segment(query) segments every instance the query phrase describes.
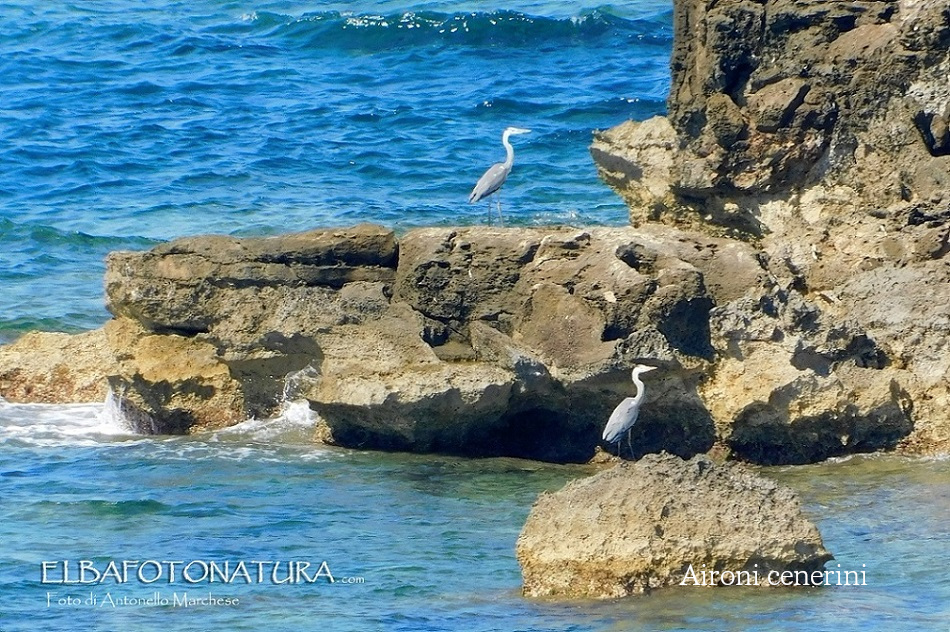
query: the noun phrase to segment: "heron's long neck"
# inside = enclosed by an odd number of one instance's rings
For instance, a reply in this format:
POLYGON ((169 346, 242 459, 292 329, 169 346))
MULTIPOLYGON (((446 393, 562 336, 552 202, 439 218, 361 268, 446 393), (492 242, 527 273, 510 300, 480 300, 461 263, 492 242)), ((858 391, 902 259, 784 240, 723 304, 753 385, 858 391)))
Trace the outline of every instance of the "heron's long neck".
POLYGON ((636 387, 636 393, 634 397, 635 403, 639 404, 642 400, 645 395, 645 391, 644 386, 638 375, 632 375, 632 380, 636 387))
POLYGON ((502 142, 506 150, 506 155, 505 166, 510 169, 512 167, 514 158, 514 151, 512 146, 509 141, 509 133, 505 132, 503 136, 502 142))

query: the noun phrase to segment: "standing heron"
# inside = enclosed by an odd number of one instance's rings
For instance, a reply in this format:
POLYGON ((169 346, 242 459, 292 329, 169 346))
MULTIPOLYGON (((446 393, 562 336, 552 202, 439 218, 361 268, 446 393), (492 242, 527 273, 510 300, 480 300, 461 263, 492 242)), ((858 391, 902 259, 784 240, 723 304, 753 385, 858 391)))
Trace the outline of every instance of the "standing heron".
POLYGON ((620 451, 619 442, 625 432, 627 433, 628 445, 632 453, 632 445, 630 441, 630 431, 637 419, 642 401, 645 395, 645 386, 639 378, 640 374, 651 371, 658 367, 639 364, 632 369, 631 378, 637 389, 635 396, 626 398, 614 409, 603 432, 603 440, 608 443, 618 442, 618 457, 620 451))
MULTIPOLYGON (((532 130, 514 127, 508 127, 503 131, 502 141, 507 153, 505 161, 491 166, 480 178, 469 196, 469 203, 474 203, 495 194, 500 225, 504 223, 501 213, 500 199, 497 193, 511 171, 514 159, 514 150, 509 141, 509 136, 527 133, 532 130)), ((491 221, 489 200, 489 224, 491 221)))

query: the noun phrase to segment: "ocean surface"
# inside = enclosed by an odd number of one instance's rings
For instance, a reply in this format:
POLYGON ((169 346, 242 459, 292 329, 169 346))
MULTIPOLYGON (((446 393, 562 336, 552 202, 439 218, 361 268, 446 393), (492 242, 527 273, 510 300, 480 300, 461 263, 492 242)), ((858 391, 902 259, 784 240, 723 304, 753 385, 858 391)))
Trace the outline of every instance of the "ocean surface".
POLYGON ((505 157, 500 136, 506 126, 530 127, 532 134, 515 137, 516 166, 503 191, 503 211, 510 224, 623 224, 628 216, 622 202, 598 180, 588 149, 594 130, 664 112, 669 83, 668 61, 672 42, 671 2, 630 1, 615 5, 527 0, 511 2, 243 2, 99 0, 95 2, 0 2, 0 205, 0 342, 32 328, 74 331, 96 327, 107 318, 102 299, 103 257, 113 249, 143 249, 181 235, 208 233, 260 235, 369 221, 403 230, 413 226, 485 223, 486 205, 468 205, 467 195, 486 168, 505 157))
MULTIPOLYGON (((843 631, 945 630, 950 612, 950 526, 950 471, 945 460, 914 460, 890 456, 859 456, 806 467, 767 468, 763 471, 796 489, 836 559, 828 568, 863 572, 864 585, 777 589, 677 587, 643 597, 602 602, 530 600, 520 597, 520 571, 514 556, 515 540, 536 496, 592 471, 585 466, 561 466, 509 459, 468 460, 444 457, 356 452, 315 446, 310 439, 313 421, 304 405, 290 405, 278 419, 250 421, 223 432, 186 437, 131 436, 102 405, 37 406, 0 403, 0 627, 4 632, 35 630, 297 630, 504 631, 738 630, 843 631), (102 571, 110 561, 282 562, 276 579, 287 579, 286 562, 309 561, 314 582, 275 584, 267 570, 264 582, 172 583, 140 584, 134 566, 127 582, 84 586, 41 583, 41 564, 92 561, 102 571), (236 600, 238 605, 175 605, 175 595, 236 600), (323 561, 335 580, 332 584, 313 572, 323 561)), ((48 580, 62 579, 62 565, 49 567, 48 580)), ((203 570, 198 564, 189 577, 200 580, 203 570)), ((154 568, 146 565, 146 580, 155 576, 154 568)))
MULTIPOLYGON (((515 168, 502 193, 506 221, 513 225, 625 224, 626 208, 598 178, 587 150, 594 130, 664 112, 672 32, 671 2, 636 0, 610 5, 593 2, 243 2, 99 0, 95 2, 0 2, 0 343, 31 329, 76 331, 100 326, 108 317, 102 299, 103 257, 113 249, 141 249, 189 233, 261 235, 370 221, 403 230, 416 226, 484 223, 486 208, 465 203, 481 172, 504 156, 499 135, 510 124, 534 130, 515 139, 515 168)), ((107 404, 55 406, 0 404, 0 630, 491 630, 840 630, 947 629, 950 484, 946 461, 865 457, 766 472, 797 488, 843 570, 865 570, 867 586, 777 590, 684 588, 626 601, 560 603, 522 599, 514 542, 535 497, 591 470, 504 459, 474 460, 344 451, 315 446, 310 439, 314 421, 304 407, 290 403, 278 419, 250 420, 226 432, 185 437, 143 437, 129 434, 107 404), (52 581, 83 560, 102 571, 112 561, 269 562, 278 572, 260 582, 174 583, 130 581, 89 586, 41 583, 44 561, 52 581), (276 583, 298 561, 326 570, 336 581, 276 583)))

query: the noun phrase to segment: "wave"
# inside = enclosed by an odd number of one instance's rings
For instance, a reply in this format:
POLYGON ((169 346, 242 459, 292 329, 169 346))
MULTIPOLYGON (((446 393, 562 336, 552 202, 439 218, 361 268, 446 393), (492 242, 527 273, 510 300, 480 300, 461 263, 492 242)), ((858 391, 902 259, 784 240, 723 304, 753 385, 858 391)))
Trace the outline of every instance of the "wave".
POLYGON ((611 38, 634 39, 641 45, 652 43, 667 46, 672 39, 668 16, 662 15, 639 19, 626 19, 602 10, 595 10, 575 18, 555 18, 534 16, 514 11, 472 12, 468 13, 408 12, 390 15, 352 14, 333 11, 308 14, 298 18, 275 13, 257 12, 244 16, 252 31, 300 47, 310 48, 379 51, 434 46, 485 46, 505 48, 555 47, 577 43, 588 45, 598 40, 611 38))
POLYGON ((33 221, 16 222, 5 218, 0 218, 0 243, 6 242, 21 241, 28 243, 33 248, 49 245, 73 245, 79 248, 86 249, 93 248, 110 250, 118 247, 133 248, 146 248, 159 244, 159 240, 143 237, 129 236, 94 235, 81 231, 67 230, 33 221))
POLYGON ((94 446, 104 442, 126 441, 135 437, 117 418, 106 413, 102 404, 33 404, 11 403, 0 398, 0 446, 39 447, 94 446))

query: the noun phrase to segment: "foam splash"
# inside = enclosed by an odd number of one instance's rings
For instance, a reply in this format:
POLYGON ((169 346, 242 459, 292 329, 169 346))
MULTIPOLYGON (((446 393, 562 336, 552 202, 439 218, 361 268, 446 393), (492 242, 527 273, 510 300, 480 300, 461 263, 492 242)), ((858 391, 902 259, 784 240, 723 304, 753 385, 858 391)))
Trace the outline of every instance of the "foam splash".
POLYGON ((284 401, 279 412, 275 417, 262 419, 250 419, 225 429, 213 432, 210 436, 211 440, 216 441, 231 439, 238 439, 268 442, 295 443, 312 441, 313 431, 318 421, 316 414, 310 409, 309 404, 306 400, 284 401))
POLYGON ((0 445, 18 445, 44 447, 52 447, 68 445, 93 445, 137 438, 107 404, 27 404, 13 403, 0 399, 0 445))
POLYGON ((0 398, 0 446, 49 448, 58 447, 85 447, 137 443, 148 443, 168 448, 172 452, 206 452, 209 448, 216 454, 222 449, 238 458, 257 456, 271 448, 298 447, 311 451, 316 447, 321 454, 324 450, 314 443, 314 430, 319 420, 305 399, 289 399, 284 402, 278 414, 267 419, 249 419, 226 429, 187 436, 157 436, 136 434, 121 412, 121 396, 110 391, 102 404, 26 404, 12 403, 0 398))

